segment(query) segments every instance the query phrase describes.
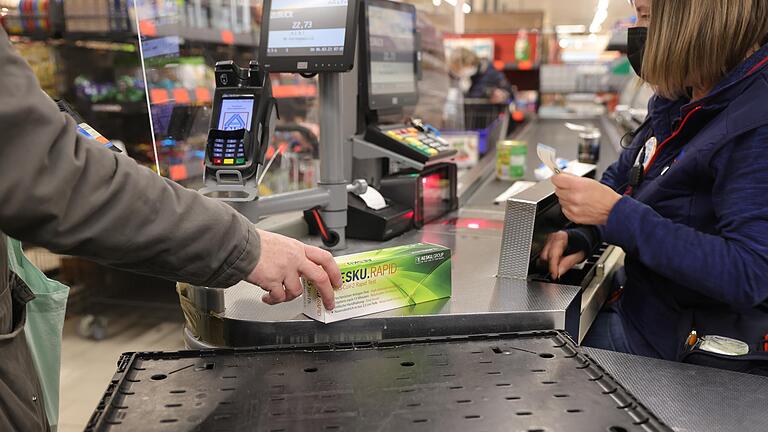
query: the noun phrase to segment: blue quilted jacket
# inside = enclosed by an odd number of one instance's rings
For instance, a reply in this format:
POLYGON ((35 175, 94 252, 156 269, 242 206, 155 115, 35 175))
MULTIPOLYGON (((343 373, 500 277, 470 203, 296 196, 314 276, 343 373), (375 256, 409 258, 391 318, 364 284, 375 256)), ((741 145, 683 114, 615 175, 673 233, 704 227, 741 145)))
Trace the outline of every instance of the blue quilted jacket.
POLYGON ((673 360, 681 359, 685 338, 694 329, 701 335, 708 334, 732 337, 746 342, 760 352, 768 330, 768 48, 768 44, 734 70, 705 98, 693 102, 653 97, 649 107, 649 120, 632 144, 605 173, 601 181, 625 195, 612 210, 606 226, 596 227, 597 239, 622 247, 627 254, 626 264, 627 282, 619 306, 631 349, 636 354, 673 360), (628 191, 628 174, 646 140, 656 136, 660 148, 640 186, 628 191))

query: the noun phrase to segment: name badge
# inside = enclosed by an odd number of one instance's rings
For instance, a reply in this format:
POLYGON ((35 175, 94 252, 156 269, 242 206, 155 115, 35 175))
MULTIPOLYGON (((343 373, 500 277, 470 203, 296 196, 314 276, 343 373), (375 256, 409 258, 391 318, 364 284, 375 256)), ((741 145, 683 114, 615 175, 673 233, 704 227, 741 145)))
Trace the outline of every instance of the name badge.
POLYGON ((639 152, 636 160, 634 166, 641 162, 644 169, 647 169, 650 161, 656 151, 658 143, 656 137, 650 137, 644 145, 644 151, 639 152), (644 159, 640 160, 641 156, 644 159))

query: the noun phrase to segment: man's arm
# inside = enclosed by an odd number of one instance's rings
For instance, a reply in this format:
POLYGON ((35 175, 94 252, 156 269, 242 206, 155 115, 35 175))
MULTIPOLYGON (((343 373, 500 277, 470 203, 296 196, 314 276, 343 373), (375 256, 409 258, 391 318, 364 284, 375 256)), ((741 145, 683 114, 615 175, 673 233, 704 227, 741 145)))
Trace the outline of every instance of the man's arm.
POLYGON ((23 59, 14 52, 4 31, 0 29, 0 176, 0 230, 23 241, 46 247, 56 252, 90 257, 99 262, 170 279, 217 287, 227 287, 246 278, 260 259, 260 236, 249 221, 224 204, 204 197, 160 177, 152 171, 139 166, 130 158, 116 154, 78 135, 73 120, 60 113, 55 104, 41 91, 32 71, 23 59))

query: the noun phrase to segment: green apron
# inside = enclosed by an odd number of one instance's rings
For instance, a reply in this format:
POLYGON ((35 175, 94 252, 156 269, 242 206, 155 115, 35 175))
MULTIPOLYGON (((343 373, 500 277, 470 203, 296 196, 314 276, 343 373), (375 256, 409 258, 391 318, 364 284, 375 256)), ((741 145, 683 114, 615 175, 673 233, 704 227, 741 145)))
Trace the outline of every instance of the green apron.
POLYGON ((28 345, 42 386, 46 415, 53 431, 57 429, 59 410, 59 395, 62 334, 69 288, 58 282, 48 278, 27 259, 23 252, 20 242, 8 237, 9 269, 15 273, 27 284, 36 297, 26 305, 27 318, 24 329, 28 345))

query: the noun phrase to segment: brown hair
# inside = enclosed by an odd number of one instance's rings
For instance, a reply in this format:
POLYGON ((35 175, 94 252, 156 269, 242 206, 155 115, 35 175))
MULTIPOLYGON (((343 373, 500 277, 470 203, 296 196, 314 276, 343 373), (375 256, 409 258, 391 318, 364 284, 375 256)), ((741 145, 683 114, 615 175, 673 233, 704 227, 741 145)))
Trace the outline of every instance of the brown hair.
POLYGON ((469 49, 464 47, 458 47, 452 51, 449 60, 449 65, 452 70, 458 70, 464 67, 476 67, 480 62, 479 58, 476 53, 469 49))
POLYGON ((688 87, 707 89, 714 86, 767 39, 768 31, 768 0, 653 0, 651 18, 642 70, 644 79, 654 86, 660 95, 672 99, 685 95, 688 87))

